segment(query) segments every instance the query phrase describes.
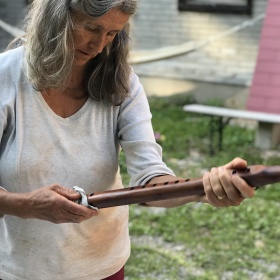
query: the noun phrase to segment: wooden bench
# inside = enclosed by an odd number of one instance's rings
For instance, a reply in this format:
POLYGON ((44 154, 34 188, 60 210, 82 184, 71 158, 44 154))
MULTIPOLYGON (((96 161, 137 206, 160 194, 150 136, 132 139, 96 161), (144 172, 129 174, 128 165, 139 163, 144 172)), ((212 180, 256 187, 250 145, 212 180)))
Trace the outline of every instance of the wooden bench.
POLYGON ((214 134, 217 130, 219 136, 218 145, 219 150, 223 149, 222 148, 222 139, 223 129, 230 119, 234 118, 243 119, 253 120, 257 122, 258 126, 256 130, 255 142, 255 146, 262 149, 269 149, 277 146, 280 142, 280 114, 274 114, 258 112, 235 109, 220 107, 210 106, 195 104, 185 105, 183 108, 184 111, 189 112, 207 115, 210 116, 210 144, 209 146, 210 154, 214 154, 213 141, 214 134))

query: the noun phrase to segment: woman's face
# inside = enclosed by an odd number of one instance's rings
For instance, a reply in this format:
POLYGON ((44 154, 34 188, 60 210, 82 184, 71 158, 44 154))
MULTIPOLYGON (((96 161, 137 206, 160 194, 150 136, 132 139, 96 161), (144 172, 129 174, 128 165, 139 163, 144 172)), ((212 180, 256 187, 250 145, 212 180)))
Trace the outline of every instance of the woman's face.
POLYGON ((112 42, 115 37, 124 27, 128 21, 130 16, 121 12, 117 9, 112 9, 100 17, 94 18, 84 14, 80 13, 74 13, 74 29, 73 33, 74 43, 74 66, 79 67, 83 66, 91 59, 98 55, 108 44, 112 42))

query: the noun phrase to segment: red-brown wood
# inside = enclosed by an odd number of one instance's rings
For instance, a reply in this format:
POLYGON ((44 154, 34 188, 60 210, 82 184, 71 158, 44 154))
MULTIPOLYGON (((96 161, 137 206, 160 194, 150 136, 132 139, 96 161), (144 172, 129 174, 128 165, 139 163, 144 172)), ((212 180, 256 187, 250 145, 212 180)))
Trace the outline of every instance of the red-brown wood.
MULTIPOLYGON (((176 181, 157 184, 151 184, 103 192, 93 194, 88 197, 88 203, 100 209, 105 208, 123 205, 128 205, 138 203, 142 203, 183 197, 195 195, 204 195, 204 189, 202 181, 202 178, 196 178, 194 179, 187 179, 183 181, 176 181)), ((233 176, 239 176, 245 180, 250 186, 257 188, 269 184, 280 182, 280 166, 275 166, 253 165, 244 170, 229 170, 229 173, 233 176)))

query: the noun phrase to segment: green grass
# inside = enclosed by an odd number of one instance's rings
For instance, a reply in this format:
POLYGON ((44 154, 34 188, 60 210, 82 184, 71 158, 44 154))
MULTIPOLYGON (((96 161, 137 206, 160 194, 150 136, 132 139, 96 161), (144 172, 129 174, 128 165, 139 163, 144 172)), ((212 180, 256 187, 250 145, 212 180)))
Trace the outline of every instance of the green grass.
MULTIPOLYGON (((280 201, 280 184, 273 184, 257 191, 254 198, 244 201, 241 206, 228 208, 218 209, 206 204, 191 203, 177 208, 156 211, 152 208, 147 208, 134 205, 130 207, 130 232, 132 239, 132 254, 126 266, 127 279, 191 279, 211 280, 230 279, 234 280, 259 279, 279 279, 280 273, 280 242, 280 217, 279 213, 280 201), (141 242, 142 238, 147 236, 154 237, 152 242, 141 242), (140 238, 140 242, 133 242, 133 238, 140 238)), ((200 115, 188 114, 182 110, 182 105, 194 102, 193 98, 181 95, 165 98, 149 98, 153 119, 154 130, 159 132, 166 137, 162 143, 164 160, 175 172, 178 176, 191 177, 200 176, 202 171, 215 166, 223 165, 238 156, 247 160, 249 165, 259 164, 272 165, 280 165, 280 158, 274 157, 264 159, 260 150, 253 147, 255 130, 229 125, 224 128, 223 151, 218 151, 213 155, 209 156, 209 119, 200 115)), ((125 174, 125 161, 122 156, 121 164, 124 181, 128 183, 128 178, 125 174)))

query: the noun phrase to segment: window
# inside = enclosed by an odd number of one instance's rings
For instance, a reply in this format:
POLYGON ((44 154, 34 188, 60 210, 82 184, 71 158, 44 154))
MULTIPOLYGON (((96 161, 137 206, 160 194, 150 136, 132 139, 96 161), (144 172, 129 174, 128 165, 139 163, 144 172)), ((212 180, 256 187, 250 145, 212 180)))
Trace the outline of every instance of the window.
POLYGON ((252 13, 253 4, 253 0, 179 0, 179 10, 182 11, 206 12, 216 13, 237 14, 244 14, 251 15, 252 13))

